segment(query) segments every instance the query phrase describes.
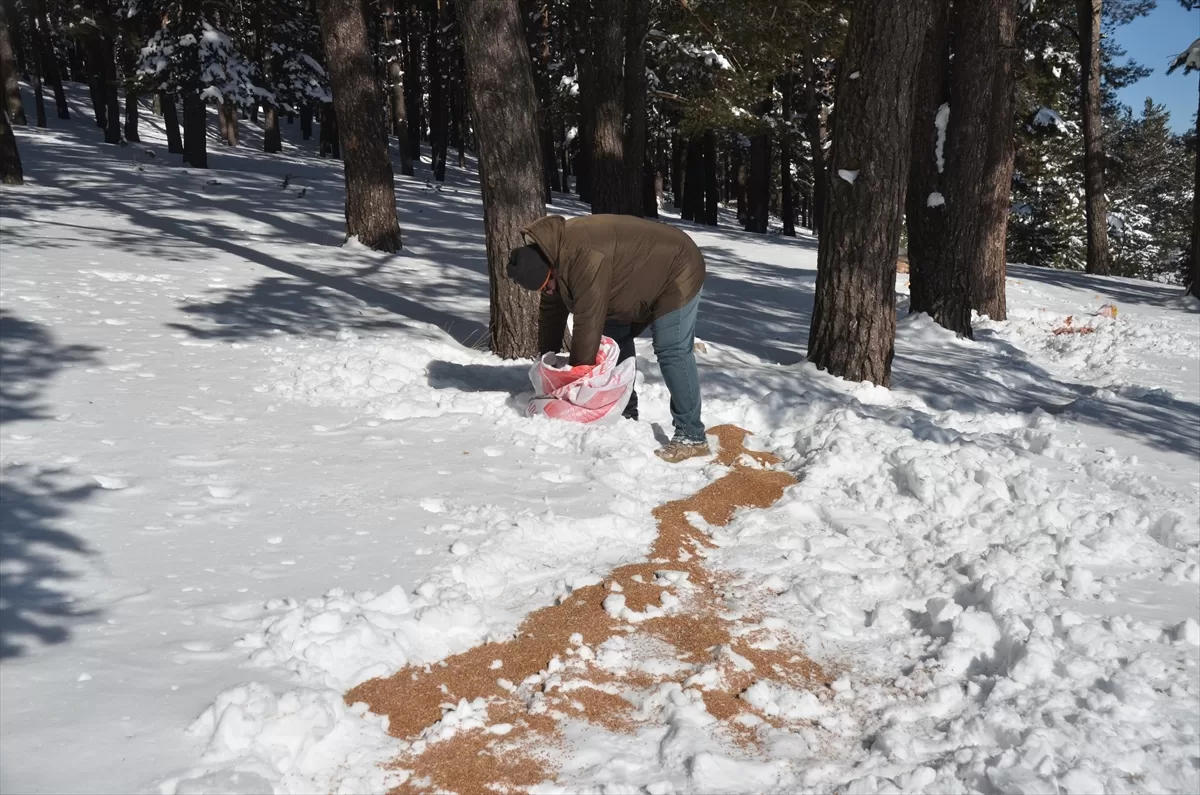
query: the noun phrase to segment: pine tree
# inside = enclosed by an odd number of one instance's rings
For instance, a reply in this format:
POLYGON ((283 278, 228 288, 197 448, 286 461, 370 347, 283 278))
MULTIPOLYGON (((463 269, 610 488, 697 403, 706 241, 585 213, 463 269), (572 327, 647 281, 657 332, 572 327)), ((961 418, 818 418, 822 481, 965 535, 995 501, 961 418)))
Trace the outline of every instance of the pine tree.
MULTIPOLYGON (((1192 137, 1192 150, 1194 166, 1194 180, 1192 194, 1192 205, 1193 209, 1190 251, 1184 271, 1189 293, 1195 297, 1200 299, 1200 98, 1199 96, 1195 130, 1192 137)), ((1175 58, 1167 73, 1173 72, 1182 66, 1186 75, 1200 70, 1200 39, 1196 39, 1185 51, 1175 58)), ((1180 0, 1190 10, 1200 8, 1200 4, 1193 0, 1180 0)))
POLYGON ((504 358, 523 358, 537 355, 538 295, 524 290, 507 278, 505 268, 511 250, 522 243, 519 229, 543 215, 543 172, 537 122, 537 103, 528 48, 525 43, 517 0, 459 0, 472 117, 476 123, 489 271, 492 351, 504 358))
POLYGON ((4 94, 4 106, 9 119, 8 124, 28 124, 18 82, 16 58, 14 50, 13 37, 16 31, 16 19, 9 19, 8 3, 0 1, 0 78, 4 94))
POLYGON ((5 108, 0 108, 0 183, 8 185, 23 185, 23 169, 14 134, 5 108))
POLYGON ((320 0, 321 31, 333 90, 333 99, 338 121, 338 135, 343 148, 346 194, 345 210, 347 225, 347 237, 357 237, 362 244, 375 250, 393 252, 401 248, 401 236, 397 218, 393 172, 389 154, 381 91, 376 80, 363 9, 358 0, 320 0))
POLYGON ((850 380, 890 385, 895 333, 895 270, 910 157, 915 79, 925 34, 933 12, 929 0, 910 0, 904 3, 857 3, 839 66, 837 109, 830 168, 834 171, 818 258, 818 272, 808 359, 820 368, 850 380))

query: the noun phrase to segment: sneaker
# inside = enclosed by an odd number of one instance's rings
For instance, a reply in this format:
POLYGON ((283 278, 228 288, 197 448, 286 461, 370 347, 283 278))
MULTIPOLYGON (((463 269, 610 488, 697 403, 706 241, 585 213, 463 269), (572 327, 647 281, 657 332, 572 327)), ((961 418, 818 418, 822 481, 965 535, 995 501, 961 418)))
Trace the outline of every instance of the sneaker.
POLYGON ((670 442, 655 452, 658 457, 669 463, 677 463, 691 458, 709 455, 711 451, 706 441, 693 441, 676 439, 670 442))

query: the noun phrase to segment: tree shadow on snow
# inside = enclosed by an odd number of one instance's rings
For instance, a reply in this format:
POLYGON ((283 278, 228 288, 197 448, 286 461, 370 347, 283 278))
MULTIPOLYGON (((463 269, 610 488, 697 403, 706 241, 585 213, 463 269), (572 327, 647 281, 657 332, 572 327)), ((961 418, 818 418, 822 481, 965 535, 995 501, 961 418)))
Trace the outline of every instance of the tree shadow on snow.
POLYGON ((434 360, 427 367, 428 386, 435 389, 451 389, 470 393, 487 392, 506 393, 513 397, 530 393, 532 389, 529 378, 529 367, 525 365, 509 365, 459 364, 446 361, 434 360))
POLYGON ((55 527, 55 522, 68 514, 68 504, 88 499, 98 487, 94 484, 72 487, 69 482, 76 479, 66 470, 38 471, 31 467, 4 467, 0 486, 0 587, 0 659, 23 655, 32 644, 56 644, 69 640, 71 623, 97 617, 100 611, 79 607, 59 584, 75 577, 63 565, 70 558, 86 558, 95 554, 81 538, 55 527))
MULTIPOLYGON (((72 559, 93 555, 82 539, 55 526, 67 514, 69 505, 89 498, 98 487, 94 484, 79 485, 79 478, 63 468, 48 469, 30 465, 11 465, 0 471, 0 659, 22 655, 30 643, 61 643, 69 638, 69 623, 97 615, 96 611, 78 608, 60 586, 75 576, 67 569, 72 559)), ((53 412, 43 399, 46 385, 64 366, 96 363, 96 349, 89 346, 59 344, 44 326, 21 318, 6 310, 0 310, 0 424, 48 420, 53 412)))

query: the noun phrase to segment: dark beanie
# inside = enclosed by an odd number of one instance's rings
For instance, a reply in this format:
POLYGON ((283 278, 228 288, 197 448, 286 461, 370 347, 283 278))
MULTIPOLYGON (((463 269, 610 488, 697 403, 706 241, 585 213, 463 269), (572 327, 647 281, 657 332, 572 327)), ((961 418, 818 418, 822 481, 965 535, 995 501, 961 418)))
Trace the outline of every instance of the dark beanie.
POLYGON ((538 291, 546 281, 550 267, 536 245, 528 245, 516 248, 512 251, 507 268, 508 277, 527 290, 538 291))

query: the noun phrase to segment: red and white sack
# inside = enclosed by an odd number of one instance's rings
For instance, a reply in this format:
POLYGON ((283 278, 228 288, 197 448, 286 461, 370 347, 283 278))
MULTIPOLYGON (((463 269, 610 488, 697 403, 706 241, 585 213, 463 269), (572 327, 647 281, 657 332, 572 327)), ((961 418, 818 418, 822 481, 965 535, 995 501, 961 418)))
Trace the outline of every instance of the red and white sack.
POLYGON ((635 384, 636 363, 633 357, 618 364, 619 349, 615 341, 608 337, 602 337, 595 365, 566 366, 567 356, 548 352, 530 369, 530 378, 536 393, 527 410, 529 416, 543 415, 551 418, 583 423, 598 423, 614 421, 619 417, 627 404, 635 384))

